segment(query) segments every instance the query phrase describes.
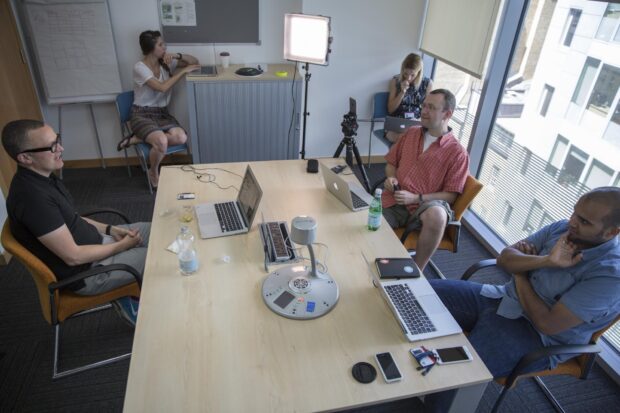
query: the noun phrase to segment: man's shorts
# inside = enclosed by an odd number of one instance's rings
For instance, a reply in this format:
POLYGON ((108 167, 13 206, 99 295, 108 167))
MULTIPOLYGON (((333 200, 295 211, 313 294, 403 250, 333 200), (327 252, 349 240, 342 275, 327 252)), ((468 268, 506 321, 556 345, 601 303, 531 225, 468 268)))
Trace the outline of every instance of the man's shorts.
POLYGON ((454 213, 450 206, 446 201, 440 200, 433 200, 422 203, 411 215, 405 205, 398 205, 398 204, 383 210, 383 215, 391 227, 392 228, 407 227, 411 226, 410 229, 417 230, 421 229, 422 223, 420 215, 429 208, 436 206, 441 207, 446 212, 448 222, 454 219, 454 213))

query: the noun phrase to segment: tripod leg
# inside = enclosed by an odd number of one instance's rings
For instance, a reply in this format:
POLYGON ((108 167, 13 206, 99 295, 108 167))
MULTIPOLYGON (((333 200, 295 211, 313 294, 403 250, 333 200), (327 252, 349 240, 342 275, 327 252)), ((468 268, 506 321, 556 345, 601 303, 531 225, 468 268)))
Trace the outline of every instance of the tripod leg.
POLYGON ((345 159, 346 163, 353 172, 353 155, 352 146, 349 144, 347 144, 346 147, 345 155, 345 159))
POLYGON ((371 191, 371 190, 367 174, 362 162, 360 154, 358 148, 357 148, 355 140, 353 140, 352 147, 356 159, 357 165, 363 178, 363 182, 368 193, 372 192, 371 191))
POLYGON ((345 144, 344 140, 342 140, 337 148, 337 149, 334 154, 333 158, 339 158, 342 151, 345 145, 345 144))

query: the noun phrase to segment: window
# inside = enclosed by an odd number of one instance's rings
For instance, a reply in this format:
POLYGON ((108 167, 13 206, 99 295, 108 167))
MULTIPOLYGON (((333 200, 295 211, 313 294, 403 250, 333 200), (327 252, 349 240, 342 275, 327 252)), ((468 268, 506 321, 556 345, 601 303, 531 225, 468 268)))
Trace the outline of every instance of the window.
POLYGON ((503 223, 504 226, 508 226, 510 222, 510 220, 513 210, 513 208, 508 201, 506 201, 504 206, 503 223))
POLYGON ((544 117, 547 113, 548 108, 550 104, 555 88, 552 87, 546 84, 545 83, 543 90, 543 91, 539 105, 539 114, 544 117))
POLYGON ((449 125, 452 129, 455 137, 463 147, 467 148, 470 139, 482 87, 482 82, 470 75, 436 59, 435 70, 435 74, 433 78, 433 89, 444 88, 451 91, 456 96, 456 108, 450 121, 449 125))
POLYGON ((603 136, 603 139, 609 141, 614 144, 618 147, 620 147, 620 98, 616 105, 615 111, 612 115, 609 123, 603 136))
POLYGON ((606 117, 620 86, 620 68, 604 64, 601 70, 588 102, 587 109, 601 116, 606 117))
POLYGON ((577 27, 582 11, 578 9, 570 8, 567 19, 565 25, 563 33, 563 46, 570 46, 571 44, 577 27))
POLYGON ((614 173, 612 169, 595 159, 592 163, 586 177, 584 182, 585 186, 591 189, 596 188, 602 186, 608 186, 614 173))
POLYGON ((514 139, 514 134, 510 132, 501 126, 497 126, 496 130, 494 130, 495 138, 489 143, 489 147, 495 151, 501 156, 507 158, 513 143, 514 139))
POLYGON ((524 149, 525 155, 524 153, 523 162, 521 166, 521 171, 520 171, 522 175, 526 175, 532 157, 532 153, 529 149, 524 149))
POLYGON ((564 159, 568 145, 568 139, 567 139, 560 135, 558 135, 550 156, 546 171, 553 176, 555 176, 560 168, 564 159))
POLYGON ((493 166, 491 170, 491 175, 488 182, 488 185, 493 187, 494 186, 495 186, 500 173, 500 168, 494 165, 493 166))
POLYGON ((583 105, 592 85, 598 68, 600 64, 600 60, 588 57, 585 63, 573 94, 571 101, 579 106, 583 105))
POLYGON ((538 229, 538 225, 541 221, 544 211, 541 204, 535 199, 532 203, 525 222, 523 229, 529 234, 533 232, 538 229))
POLYGON ((620 34, 618 29, 620 20, 620 4, 609 3, 603 17, 599 25, 596 35, 596 39, 606 41, 612 40, 616 42, 620 41, 620 34))
POLYGON ((562 170, 558 179, 558 182, 562 184, 570 184, 578 181, 584 169, 588 159, 588 154, 573 146, 572 145, 564 163, 562 170))

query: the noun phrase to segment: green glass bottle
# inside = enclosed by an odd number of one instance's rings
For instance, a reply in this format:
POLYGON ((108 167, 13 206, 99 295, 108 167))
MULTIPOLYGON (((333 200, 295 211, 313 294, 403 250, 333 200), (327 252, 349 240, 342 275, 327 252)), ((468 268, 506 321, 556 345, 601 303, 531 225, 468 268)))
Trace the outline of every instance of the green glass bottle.
POLYGON ((369 231, 374 231, 378 230, 381 224, 382 212, 382 201, 381 203, 382 189, 376 189, 373 200, 371 202, 369 210, 367 227, 369 231))

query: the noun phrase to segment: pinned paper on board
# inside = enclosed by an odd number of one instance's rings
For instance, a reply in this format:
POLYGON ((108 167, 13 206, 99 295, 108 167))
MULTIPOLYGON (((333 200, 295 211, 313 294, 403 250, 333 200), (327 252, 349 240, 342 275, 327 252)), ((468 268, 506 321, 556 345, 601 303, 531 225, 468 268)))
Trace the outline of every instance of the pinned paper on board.
POLYGON ((164 26, 197 26, 196 15, 196 6, 194 0, 177 0, 173 1, 167 0, 162 0, 160 3, 160 8, 161 24, 164 26))

